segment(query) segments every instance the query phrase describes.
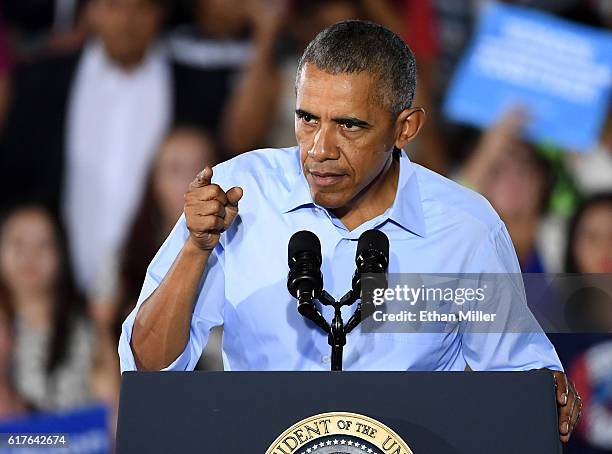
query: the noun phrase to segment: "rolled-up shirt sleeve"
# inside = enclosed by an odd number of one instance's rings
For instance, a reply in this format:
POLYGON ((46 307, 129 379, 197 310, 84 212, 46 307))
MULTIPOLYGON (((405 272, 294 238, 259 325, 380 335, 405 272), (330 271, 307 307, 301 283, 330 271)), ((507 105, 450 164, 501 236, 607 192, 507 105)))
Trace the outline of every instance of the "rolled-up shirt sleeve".
MULTIPOLYGON (((198 288, 190 327, 189 340, 183 352, 167 367, 162 370, 177 370, 181 371, 194 369, 206 344, 211 328, 223 324, 223 307, 225 299, 224 280, 223 247, 221 241, 211 254, 202 277, 198 288)), ((144 283, 135 308, 126 319, 123 324, 118 349, 120 360, 120 367, 122 372, 136 370, 137 368, 131 347, 131 339, 135 318, 141 306, 160 284, 178 255, 189 235, 183 214, 166 240, 148 267, 144 283)))
MULTIPOLYGON (((488 284, 487 297, 483 306, 497 316, 497 320, 487 332, 479 327, 465 326, 462 338, 462 348, 464 357, 468 365, 474 370, 504 371, 511 370, 525 370, 545 368, 563 371, 561 363, 553 346, 528 308, 519 263, 512 243, 505 225, 500 221, 498 227, 491 231, 481 248, 480 263, 481 276, 488 284)), ((483 309, 481 305, 473 309, 483 309)))

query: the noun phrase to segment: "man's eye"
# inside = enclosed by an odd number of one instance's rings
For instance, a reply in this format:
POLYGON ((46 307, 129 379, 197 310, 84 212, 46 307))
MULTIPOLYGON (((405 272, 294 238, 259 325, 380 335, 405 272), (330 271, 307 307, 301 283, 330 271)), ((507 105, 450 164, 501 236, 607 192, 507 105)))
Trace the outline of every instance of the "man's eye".
POLYGON ((355 123, 350 121, 346 121, 342 123, 341 122, 342 127, 347 130, 351 131, 355 131, 361 128, 355 123))
POLYGON ((315 122, 315 118, 311 115, 304 113, 299 113, 298 116, 298 118, 302 120, 304 123, 308 123, 310 124, 315 122))

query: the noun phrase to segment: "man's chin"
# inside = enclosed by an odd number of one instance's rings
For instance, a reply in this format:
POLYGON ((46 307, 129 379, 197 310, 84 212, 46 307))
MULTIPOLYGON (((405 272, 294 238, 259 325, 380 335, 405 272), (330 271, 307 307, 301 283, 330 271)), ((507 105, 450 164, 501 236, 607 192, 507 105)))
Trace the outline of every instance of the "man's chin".
POLYGON ((335 210, 347 205, 347 202, 344 197, 340 194, 328 193, 317 193, 312 197, 316 204, 329 210, 335 210))

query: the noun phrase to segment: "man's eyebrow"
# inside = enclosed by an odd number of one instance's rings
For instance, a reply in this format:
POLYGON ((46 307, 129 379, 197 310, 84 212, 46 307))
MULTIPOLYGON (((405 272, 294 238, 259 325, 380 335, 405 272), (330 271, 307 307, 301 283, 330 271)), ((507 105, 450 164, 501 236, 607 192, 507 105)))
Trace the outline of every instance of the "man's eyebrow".
MULTIPOLYGON (((366 121, 355 117, 348 116, 346 117, 336 117, 331 120, 339 124, 351 123, 357 127, 368 128, 372 127, 372 125, 366 121)), ((302 109, 296 109, 295 113, 300 117, 307 116, 311 117, 316 120, 320 119, 320 117, 302 109)))
POLYGON ((311 117, 316 120, 318 120, 320 117, 309 112, 305 110, 301 109, 296 109, 295 113, 299 116, 307 116, 311 117))
POLYGON ((335 117, 337 118, 333 118, 333 121, 339 124, 350 123, 351 123, 356 126, 366 128, 370 128, 372 125, 366 121, 355 117, 335 117))

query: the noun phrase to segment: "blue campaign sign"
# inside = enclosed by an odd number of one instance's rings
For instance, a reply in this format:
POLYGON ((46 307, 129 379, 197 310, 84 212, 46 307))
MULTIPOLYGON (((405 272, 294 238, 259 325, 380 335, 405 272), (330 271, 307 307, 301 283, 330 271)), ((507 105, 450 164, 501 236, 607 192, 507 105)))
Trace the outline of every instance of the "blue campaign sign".
POLYGON ((524 134, 533 141, 550 143, 575 151, 587 151, 596 144, 610 103, 612 72, 612 32, 577 24, 523 7, 492 3, 483 12, 474 39, 459 65, 451 83, 445 99, 444 113, 452 119, 481 127, 488 127, 508 109, 517 106, 527 108, 530 118, 524 134))
POLYGON ((108 409, 101 405, 92 406, 67 412, 55 413, 44 413, 36 414, 15 420, 0 423, 0 454, 22 454, 29 453, 42 454, 51 453, 74 454, 107 454, 111 452, 110 434, 108 426, 108 409), (40 436, 41 435, 61 435, 65 436, 51 439, 40 436), (25 434, 39 435, 37 440, 35 436, 28 440, 25 434))

